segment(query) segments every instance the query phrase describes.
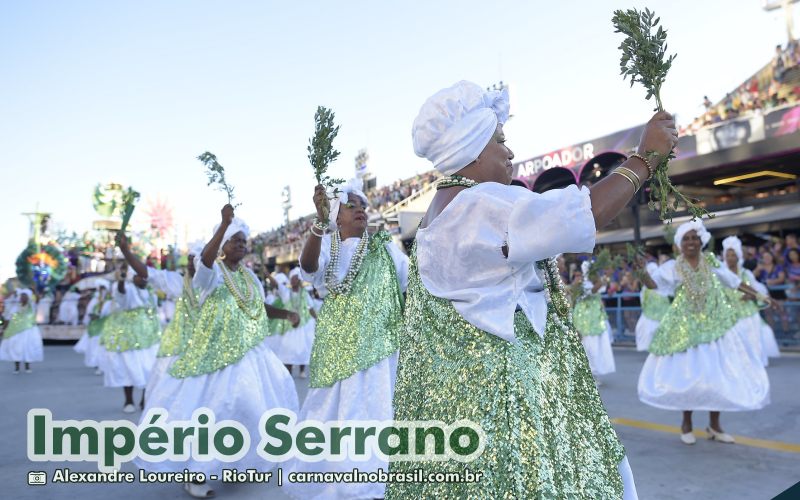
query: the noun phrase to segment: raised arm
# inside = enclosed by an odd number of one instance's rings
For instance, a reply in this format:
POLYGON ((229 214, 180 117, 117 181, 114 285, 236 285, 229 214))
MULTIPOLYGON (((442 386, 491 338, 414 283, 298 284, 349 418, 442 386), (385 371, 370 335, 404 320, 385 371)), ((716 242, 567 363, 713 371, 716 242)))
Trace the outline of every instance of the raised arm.
MULTIPOLYGON (((300 259, 300 264, 303 270, 308 273, 313 273, 318 270, 320 253, 321 249, 322 233, 318 233, 316 229, 312 228, 305 242, 300 259)), ((324 186, 318 185, 315 189, 313 200, 317 210, 317 216, 320 221, 326 220, 330 211, 330 204, 324 186)))
MULTIPOLYGON (((609 175, 590 188, 591 193, 592 211, 597 229, 604 227, 626 206, 636 193, 633 183, 621 175, 609 175)), ((646 125, 636 152, 646 157, 648 151, 654 151, 663 156, 667 156, 677 143, 678 137, 674 118, 668 113, 664 111, 655 114, 646 125)), ((620 166, 632 171, 640 178, 642 185, 649 178, 650 174, 645 163, 640 158, 630 157, 620 166)), ((655 164, 651 162, 653 169, 655 164)))
POLYGON ((234 217, 234 209, 230 204, 226 204, 221 211, 221 222, 217 230, 210 240, 203 249, 201 256, 201 261, 206 268, 211 268, 219 252, 225 232, 233 221, 234 217))
POLYGON ((136 273, 138 275, 145 279, 148 279, 148 273, 146 265, 137 258, 131 251, 127 237, 125 234, 120 232, 117 237, 119 247, 123 254, 127 263, 136 273))

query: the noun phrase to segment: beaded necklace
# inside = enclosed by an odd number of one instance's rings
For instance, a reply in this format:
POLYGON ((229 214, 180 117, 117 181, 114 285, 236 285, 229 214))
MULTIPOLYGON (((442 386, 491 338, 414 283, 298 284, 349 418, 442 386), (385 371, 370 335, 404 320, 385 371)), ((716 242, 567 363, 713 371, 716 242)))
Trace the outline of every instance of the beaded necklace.
POLYGON ((222 273, 224 283, 234 298, 239 308, 251 319, 258 319, 260 312, 263 310, 260 303, 255 308, 251 303, 255 294, 254 285, 251 279, 245 274, 243 266, 240 265, 236 272, 239 274, 240 278, 248 284, 244 294, 240 290, 236 284, 230 271, 221 259, 217 261, 222 273))
POLYGON ((683 282, 683 287, 686 292, 689 299, 690 307, 696 312, 702 311, 705 307, 706 298, 710 284, 711 278, 711 274, 708 264, 705 259, 700 256, 697 268, 693 269, 686 259, 682 255, 677 258, 676 269, 683 282))
POLYGON ((451 187, 460 186, 468 188, 476 186, 479 184, 478 182, 460 175, 453 174, 442 178, 437 182, 436 189, 438 190, 451 187))
POLYGON ((341 283, 336 281, 336 272, 339 267, 339 258, 341 242, 340 230, 336 230, 331 240, 331 259, 325 271, 325 283, 329 292, 340 294, 348 294, 359 271, 364 258, 366 254, 369 238, 367 231, 365 230, 350 263, 348 271, 341 283))

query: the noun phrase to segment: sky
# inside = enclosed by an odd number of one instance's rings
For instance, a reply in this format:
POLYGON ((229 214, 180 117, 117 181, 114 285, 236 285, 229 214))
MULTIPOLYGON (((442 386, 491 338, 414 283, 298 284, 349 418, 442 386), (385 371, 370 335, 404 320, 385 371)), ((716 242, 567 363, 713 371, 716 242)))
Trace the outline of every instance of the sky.
POLYGON ((504 131, 518 161, 645 122, 654 108, 639 86, 632 88, 619 76, 619 34, 614 34, 610 20, 614 9, 646 6, 657 12, 668 31, 669 51, 679 53, 661 94, 666 107, 685 125, 700 113, 704 94, 716 101, 769 61, 776 45, 787 41, 784 13, 763 11, 761 0, 535 1, 296 1, 26 1, 0 0, 0 145, 3 179, 0 185, 0 282, 14 275, 14 259, 25 247, 30 226, 21 212, 51 211, 54 226, 82 233, 98 218, 90 201, 95 184, 115 181, 143 193, 142 208, 158 197, 172 206, 179 241, 209 237, 227 198, 206 185, 205 169, 195 157, 208 150, 217 155, 241 204, 237 211, 256 233, 282 224, 281 189, 290 185, 293 203, 292 218, 311 213, 314 178, 305 152, 318 104, 334 109, 341 130, 334 146, 342 153, 330 172, 334 177, 351 178, 357 150, 367 148, 370 168, 381 186, 429 170, 431 164, 413 154, 410 127, 423 101, 437 90, 464 79, 488 86, 501 80, 511 84, 511 119, 504 131))

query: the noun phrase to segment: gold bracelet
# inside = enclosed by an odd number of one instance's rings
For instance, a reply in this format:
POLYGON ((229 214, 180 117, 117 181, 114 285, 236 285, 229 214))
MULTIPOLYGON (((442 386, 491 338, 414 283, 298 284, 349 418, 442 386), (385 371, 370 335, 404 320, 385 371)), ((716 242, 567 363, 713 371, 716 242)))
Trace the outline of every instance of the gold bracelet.
POLYGON ((619 175, 623 175, 633 183, 635 191, 636 193, 640 189, 641 185, 637 182, 638 178, 631 175, 630 170, 628 169, 619 169, 619 167, 615 170, 619 175))
POLYGON ((642 183, 640 177, 632 170, 626 167, 622 166, 618 166, 617 169, 622 171, 623 173, 627 173, 632 175, 636 182, 637 190, 638 191, 641 187, 642 183))
POLYGON ((642 161, 645 165, 648 171, 648 180, 654 176, 654 169, 651 164, 649 160, 644 156, 637 153, 632 153, 634 154, 629 155, 629 159, 632 158, 636 158, 642 161))
POLYGON ((626 175, 621 172, 620 172, 615 169, 615 170, 610 173, 612 174, 616 174, 621 176, 628 180, 631 184, 634 189, 634 195, 637 191, 634 181, 626 175))

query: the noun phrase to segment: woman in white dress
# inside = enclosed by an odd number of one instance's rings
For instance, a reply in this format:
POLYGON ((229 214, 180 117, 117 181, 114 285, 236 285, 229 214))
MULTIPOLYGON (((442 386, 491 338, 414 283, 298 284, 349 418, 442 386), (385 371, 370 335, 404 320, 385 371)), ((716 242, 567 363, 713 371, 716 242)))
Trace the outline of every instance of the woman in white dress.
POLYGON ((74 347, 75 352, 84 354, 84 365, 95 369, 97 374, 101 373, 99 366, 103 351, 101 350, 100 341, 104 320, 110 313, 112 308, 113 302, 108 291, 111 285, 105 280, 98 280, 97 284, 98 290, 87 305, 85 317, 88 321, 86 330, 74 347))
POLYGON ((79 324, 79 317, 78 302, 81 296, 74 288, 65 293, 62 297, 58 310, 57 322, 63 324, 73 326, 79 324))
MULTIPOLYGON (((758 305, 752 297, 734 290, 729 290, 732 302, 740 308, 742 316, 752 319, 752 326, 748 331, 749 335, 745 340, 750 347, 756 349, 764 365, 768 366, 770 357, 776 358, 780 356, 779 348, 773 330, 760 314, 758 305)), ((737 236, 729 236, 722 241, 723 253, 722 258, 729 270, 738 276, 744 284, 748 285, 761 294, 768 296, 769 292, 765 285, 758 281, 750 270, 743 267, 742 241, 737 236)))
POLYGON ((121 271, 114 290, 115 310, 103 320, 100 342, 104 353, 100 365, 104 378, 104 387, 123 387, 125 400, 122 412, 131 413, 136 411, 133 400, 133 391, 134 387, 143 389, 139 405, 143 410, 145 401, 145 389, 158 352, 161 333, 161 326, 158 318, 154 294, 148 290, 146 281, 141 275, 134 275, 132 282, 126 282, 127 266, 121 271))
MULTIPOLYGON (((203 406, 212 410, 216 421, 235 420, 247 429, 252 439, 258 440, 260 417, 270 409, 280 408, 297 412, 297 395, 293 381, 281 363, 263 342, 268 332, 263 286, 255 274, 241 262, 247 252, 248 226, 240 219, 234 217, 234 208, 226 204, 221 211, 222 219, 195 264, 196 269, 192 284, 199 293, 200 308, 189 340, 178 358, 174 360, 148 402, 148 408, 164 408, 169 412, 168 421, 190 420, 194 411, 203 406)), ((269 471, 276 465, 264 460, 257 453, 258 446, 254 442, 245 456, 235 462, 189 460, 182 462, 165 461, 151 462, 136 459, 135 464, 149 471, 181 471, 185 468, 207 474, 220 474, 226 469, 269 471)), ((214 492, 206 482, 184 484, 189 495, 201 498, 213 496, 214 492)))
POLYGON ((36 315, 32 300, 33 292, 29 289, 22 289, 15 292, 19 302, 16 307, 5 313, 5 317, 9 320, 0 342, 0 360, 15 362, 14 374, 20 374, 20 364, 24 363, 25 373, 31 373, 30 362, 43 362, 43 344, 40 332, 36 324, 36 315))
POLYGON ((596 284, 589 280, 591 263, 586 259, 581 265, 582 286, 583 292, 576 302, 573 311, 573 323, 576 329, 581 336, 581 340, 587 355, 592 374, 596 376, 608 374, 615 372, 615 365, 612 347, 612 336, 610 323, 600 295, 606 291, 605 276, 598 276, 596 284))
MULTIPOLYGON (((402 308, 408 273, 408 259, 383 231, 368 236, 366 209, 368 201, 357 179, 338 188, 338 195, 330 205, 323 186, 316 186, 314 197, 318 217, 307 239, 300 258, 303 275, 313 286, 327 294, 318 318, 316 334, 311 355, 309 390, 297 420, 335 421, 340 420, 384 421, 393 419, 392 400, 396 375, 398 341, 403 325, 402 308), (330 225, 333 234, 324 234, 330 225)), ((313 499, 345 498, 362 499, 384 497, 385 483, 321 484, 284 484, 287 492, 296 498, 313 499)), ((286 471, 350 472, 355 468, 362 472, 375 472, 379 469, 387 470, 389 464, 374 455, 368 461, 306 462, 296 459, 287 464, 286 471)))
MULTIPOLYGON (((412 255, 394 406, 396 420, 455 422, 461 418, 480 424, 486 436, 484 452, 472 462, 391 462, 392 471, 406 473, 415 470, 462 473, 465 469, 482 473, 479 483, 391 483, 387 490, 387 499, 440 498, 637 498, 633 477, 624 452, 600 400, 580 338, 571 323, 570 313, 555 259, 559 253, 592 253, 596 229, 605 225, 624 208, 650 173, 645 159, 631 158, 591 188, 572 186, 539 194, 511 184, 513 154, 505 144, 503 125, 509 113, 507 92, 488 92, 472 82, 459 82, 427 99, 415 121, 412 132, 416 154, 425 157, 445 176, 437 185, 437 191, 417 233, 416 247, 412 255)), ((678 142, 673 117, 664 112, 656 114, 646 125, 639 147, 640 156, 651 150, 663 156, 678 142)))
POLYGON ((710 411, 708 431, 710 438, 725 443, 734 443, 734 438, 723 430, 720 423, 720 412, 758 410, 769 403, 769 380, 759 355, 745 345, 746 329, 751 328, 751 321, 741 316, 725 291, 725 287, 736 289, 755 297, 760 295, 724 266, 711 254, 703 254, 702 249, 711 237, 700 219, 682 224, 676 231, 675 240, 680 249, 680 257, 661 266, 656 274, 668 285, 675 288, 675 299, 660 324, 649 347, 649 354, 642 369, 638 384, 639 399, 646 404, 662 409, 683 411, 681 440, 686 444, 694 444, 696 439, 692 432, 692 411, 710 411))
POLYGON ((281 299, 282 307, 295 313, 299 317, 299 321, 296 325, 292 326, 285 322, 286 326, 268 337, 265 342, 292 374, 292 365, 299 365, 299 378, 307 378, 306 368, 310 361, 316 325, 316 313, 310 296, 306 289, 302 287, 301 270, 297 267, 290 271, 288 279, 289 287, 282 281, 278 281, 270 276, 281 299))
POLYGON ((668 310, 670 305, 670 299, 674 294, 674 288, 660 278, 658 271, 659 265, 654 262, 645 263, 641 262, 637 264, 641 281, 650 285, 643 286, 640 296, 642 311, 635 327, 636 351, 647 351, 661 320, 668 310))

